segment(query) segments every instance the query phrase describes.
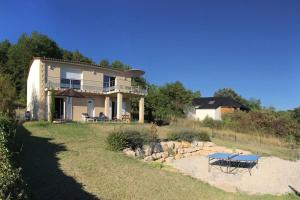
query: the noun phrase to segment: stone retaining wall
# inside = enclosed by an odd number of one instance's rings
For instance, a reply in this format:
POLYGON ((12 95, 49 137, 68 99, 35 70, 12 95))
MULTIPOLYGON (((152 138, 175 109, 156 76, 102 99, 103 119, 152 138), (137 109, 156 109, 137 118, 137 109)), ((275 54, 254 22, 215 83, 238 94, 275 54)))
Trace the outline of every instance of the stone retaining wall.
POLYGON ((237 149, 233 150, 222 146, 218 146, 211 142, 195 141, 191 143, 184 141, 180 142, 174 141, 166 141, 168 142, 152 143, 148 145, 145 145, 141 148, 137 148, 135 151, 129 148, 122 150, 127 156, 136 157, 142 159, 147 162, 151 161, 164 162, 171 162, 175 159, 180 159, 186 157, 198 155, 204 155, 206 156, 212 153, 219 152, 238 153, 242 153, 246 154, 250 152, 237 149))

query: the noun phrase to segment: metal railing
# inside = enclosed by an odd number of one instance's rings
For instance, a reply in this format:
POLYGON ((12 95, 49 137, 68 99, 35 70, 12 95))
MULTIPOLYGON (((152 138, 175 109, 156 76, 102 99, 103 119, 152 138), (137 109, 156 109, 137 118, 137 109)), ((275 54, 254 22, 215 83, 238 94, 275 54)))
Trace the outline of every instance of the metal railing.
MULTIPOLYGON (((95 81, 87 81, 81 80, 81 84, 80 87, 72 88, 73 89, 83 92, 103 94, 109 94, 118 92, 134 94, 143 95, 147 94, 147 90, 142 88, 138 86, 129 86, 119 85, 107 87, 105 87, 97 86, 102 83, 95 81), (86 81, 89 84, 85 84, 86 81)), ((48 77, 48 79, 46 83, 46 88, 51 89, 61 90, 68 89, 64 83, 61 83, 60 78, 58 78, 48 77)))

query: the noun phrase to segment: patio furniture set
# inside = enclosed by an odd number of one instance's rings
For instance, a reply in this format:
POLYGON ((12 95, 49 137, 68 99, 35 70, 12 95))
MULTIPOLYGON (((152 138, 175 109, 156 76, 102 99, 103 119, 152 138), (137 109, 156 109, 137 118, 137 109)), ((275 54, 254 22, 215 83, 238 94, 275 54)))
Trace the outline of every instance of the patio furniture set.
POLYGON ((121 121, 130 122, 130 116, 126 114, 123 114, 121 120, 120 120, 116 118, 114 118, 111 120, 101 112, 100 111, 99 117, 93 117, 88 115, 90 114, 86 113, 81 113, 81 121, 86 122, 108 122, 108 121, 112 122, 121 121))

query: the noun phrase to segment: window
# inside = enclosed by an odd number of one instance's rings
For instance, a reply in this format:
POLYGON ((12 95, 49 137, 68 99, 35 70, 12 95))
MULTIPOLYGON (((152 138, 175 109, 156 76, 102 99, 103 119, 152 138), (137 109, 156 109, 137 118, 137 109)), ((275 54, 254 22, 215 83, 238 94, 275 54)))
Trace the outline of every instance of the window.
POLYGON ((76 80, 61 78, 61 88, 68 88, 77 89, 81 89, 81 82, 80 80, 76 80))
POLYGON ((76 69, 69 69, 63 68, 61 71, 61 88, 68 88, 77 89, 81 89, 81 71, 76 69))
POLYGON ((115 77, 104 75, 103 84, 103 88, 109 89, 113 90, 113 88, 115 85, 115 77))
POLYGON ((214 104, 216 102, 213 100, 211 101, 209 101, 208 104, 214 104))

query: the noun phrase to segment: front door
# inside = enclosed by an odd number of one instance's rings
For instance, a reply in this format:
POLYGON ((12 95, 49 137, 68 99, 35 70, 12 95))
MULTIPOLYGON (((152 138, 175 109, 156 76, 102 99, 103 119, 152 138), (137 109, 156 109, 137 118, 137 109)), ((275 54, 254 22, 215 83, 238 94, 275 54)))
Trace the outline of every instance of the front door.
POLYGON ((94 117, 94 101, 90 99, 89 101, 88 99, 87 106, 87 112, 90 117, 94 117))
POLYGON ((112 101, 111 104, 111 119, 115 119, 116 115, 116 105, 115 101, 112 101))
POLYGON ((64 116, 64 99, 62 98, 55 98, 55 111, 54 118, 57 119, 63 120, 64 116))

